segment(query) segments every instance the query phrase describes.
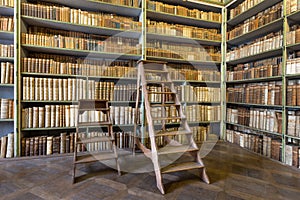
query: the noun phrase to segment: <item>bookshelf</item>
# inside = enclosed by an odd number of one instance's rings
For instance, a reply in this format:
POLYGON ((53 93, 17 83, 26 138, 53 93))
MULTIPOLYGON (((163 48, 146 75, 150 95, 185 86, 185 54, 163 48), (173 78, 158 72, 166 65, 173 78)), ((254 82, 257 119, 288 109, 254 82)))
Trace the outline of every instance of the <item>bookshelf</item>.
MULTIPOLYGON (((251 55, 242 53, 247 56, 230 59, 228 55, 226 64, 227 74, 226 88, 231 90, 236 95, 235 102, 231 97, 229 102, 227 98, 227 118, 226 125, 227 140, 256 152, 296 167, 299 167, 298 161, 299 149, 299 137, 293 132, 297 132, 298 115, 299 107, 297 104, 297 85, 299 78, 299 74, 297 70, 297 53, 300 49, 297 40, 297 26, 299 23, 299 6, 296 1, 291 0, 263 1, 255 1, 257 4, 250 0, 240 0, 228 5, 227 32, 232 30, 236 27, 241 27, 245 23, 251 22, 259 12, 276 7, 280 2, 282 6, 281 16, 274 18, 256 29, 233 38, 227 38, 227 42, 228 48, 236 50, 238 45, 244 43, 246 47, 254 40, 263 37, 271 32, 281 31, 280 47, 275 48, 256 54, 251 55), (275 82, 280 84, 280 93, 282 97, 277 105, 267 103, 261 104, 247 101, 243 95, 248 95, 248 85, 257 85, 261 86, 275 82), (274 111, 277 112, 276 122, 280 126, 277 131, 271 131, 267 128, 262 129, 252 125, 251 116, 260 120, 265 120, 265 117, 260 116, 274 111), (265 150, 269 144, 275 153, 271 156, 249 147, 245 145, 244 140, 246 136, 252 137, 256 135, 261 140, 259 150, 265 150), (233 119, 228 119, 232 112, 243 112, 243 114, 239 114, 233 119), (265 137, 271 137, 272 143, 265 141, 265 137), (266 68, 267 65, 272 66, 271 70, 266 68), (250 110, 250 123, 248 120, 250 110), (274 65, 277 72, 274 73, 274 65), (248 5, 247 2, 253 2, 248 5)), ((273 14, 268 13, 265 17, 269 17, 273 14)), ((255 100, 261 98, 257 95, 255 100)), ((264 97, 265 93, 259 93, 264 97)), ((276 92, 274 92, 273 98, 276 92)))
POLYGON ((1 145, 1 158, 8 158, 16 156, 14 149, 15 139, 15 110, 14 112, 15 103, 14 99, 15 83, 14 76, 15 78, 14 57, 14 42, 15 44, 14 35, 14 22, 15 18, 14 13, 14 1, 8 1, 6 2, 0 3, 0 14, 1 12, 0 21, 0 84, 0 125, 1 129, 0 132, 1 143, 5 145, 1 145))

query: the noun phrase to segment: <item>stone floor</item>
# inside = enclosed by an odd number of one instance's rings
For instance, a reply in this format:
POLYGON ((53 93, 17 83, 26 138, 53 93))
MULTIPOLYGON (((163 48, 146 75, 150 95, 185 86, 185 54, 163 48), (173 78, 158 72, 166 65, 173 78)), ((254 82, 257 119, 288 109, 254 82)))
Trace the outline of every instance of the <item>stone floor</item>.
POLYGON ((265 158, 241 148, 235 145, 222 142, 218 142, 210 153, 203 159, 207 168, 208 174, 212 183, 208 185, 201 181, 197 175, 197 171, 178 172, 170 174, 163 175, 166 194, 162 196, 156 186, 155 176, 153 172, 143 173, 124 173, 119 177, 115 171, 100 163, 89 164, 80 166, 77 171, 78 177, 76 185, 71 183, 72 161, 72 156, 61 156, 42 158, 27 158, 4 160, 0 160, 0 199, 24 199, 28 200, 39 199, 100 199, 111 200, 124 199, 141 200, 176 199, 180 200, 199 199, 229 200, 248 199, 253 199, 257 200, 264 199, 300 199, 300 170, 286 166, 278 162, 265 158))

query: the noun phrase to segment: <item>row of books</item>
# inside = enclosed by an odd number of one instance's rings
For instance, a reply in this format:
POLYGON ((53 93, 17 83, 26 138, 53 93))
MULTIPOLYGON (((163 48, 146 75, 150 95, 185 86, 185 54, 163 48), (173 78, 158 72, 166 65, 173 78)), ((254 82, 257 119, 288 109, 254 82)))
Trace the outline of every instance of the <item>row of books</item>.
POLYGON ((259 78, 276 76, 280 76, 282 73, 282 57, 277 57, 273 58, 267 59, 261 61, 251 62, 253 63, 239 64, 233 68, 233 71, 227 71, 227 81, 242 80, 259 78))
POLYGON ((282 133, 282 112, 274 110, 267 109, 251 108, 227 108, 227 120, 229 123, 233 123, 242 125, 258 129, 263 131, 263 130, 272 132, 277 133, 282 133))
POLYGON ((10 58, 14 57, 14 45, 12 45, 0 44, 0 57, 12 57, 10 58))
MULTIPOLYGON (((292 58, 287 60, 286 70, 286 74, 300 74, 300 58, 298 55, 296 58, 292 58)), ((300 51, 298 54, 300 55, 300 51)))
POLYGON ((125 17, 109 14, 104 13, 87 11, 79 9, 73 9, 69 7, 64 6, 50 5, 40 4, 22 3, 22 9, 21 11, 23 15, 28 16, 46 19, 59 21, 82 25, 100 27, 113 28, 125 30, 132 30, 139 31, 141 28, 141 22, 134 21, 134 18, 125 17))
POLYGON ((82 60, 79 59, 73 62, 69 62, 57 61, 55 59, 39 58, 31 58, 22 58, 22 72, 36 73, 57 74, 81 75, 84 76, 102 76, 126 78, 128 77, 132 78, 136 78, 136 68, 135 70, 136 63, 132 61, 128 61, 96 60, 88 60, 90 59, 82 60))
POLYGON ((285 145, 285 164, 299 168, 300 162, 300 149, 299 145, 292 144, 289 144, 285 145))
POLYGON ((221 108, 220 106, 216 106, 198 105, 193 105, 189 106, 186 106, 184 107, 184 111, 189 122, 200 122, 220 121, 221 119, 221 108))
POLYGON ((289 80, 287 83, 287 101, 286 99, 287 105, 292 106, 300 106, 300 80, 289 80))
POLYGON ((297 0, 287 0, 286 3, 286 11, 288 15, 297 11, 300 10, 300 2, 297 0))
POLYGON ((226 129, 226 133, 227 141, 238 145, 244 148, 246 148, 252 151, 273 159, 281 161, 282 160, 281 155, 282 148, 281 145, 281 140, 278 138, 274 138, 267 136, 262 133, 258 132, 256 132, 253 134, 248 130, 239 131, 226 129), (257 133, 259 135, 254 135, 257 133))
POLYGON ((246 11, 255 6, 265 0, 245 0, 236 7, 230 10, 230 14, 229 18, 231 19, 237 16, 246 11))
MULTIPOLYGON (((89 80, 88 83, 88 98, 91 99, 102 99, 110 101, 113 101, 114 99, 114 91, 115 83, 113 82, 100 82, 93 80, 89 80)), ((121 90, 116 90, 116 92, 120 92, 117 94, 121 95, 121 90)))
POLYGON ((88 34, 78 33, 80 32, 60 31, 52 29, 48 29, 35 27, 29 27, 29 33, 22 33, 21 38, 22 44, 29 45, 49 47, 82 50, 102 52, 120 53, 133 54, 139 54, 139 45, 138 39, 127 38, 121 37, 111 37, 88 34))
POLYGON ((4 31, 13 32, 14 30, 14 21, 13 17, 4 16, 0 16, 0 31, 4 31))
POLYGON ((277 81, 277 82, 274 81, 270 82, 256 83, 237 85, 233 87, 228 87, 227 90, 227 101, 229 102, 246 103, 258 104, 267 105, 281 105, 282 103, 282 82, 277 81))
POLYGON ((159 22, 155 21, 147 20, 147 32, 165 35, 176 36, 192 38, 197 39, 208 40, 221 41, 222 38, 221 35, 217 29, 208 29, 189 26, 177 24, 171 24, 163 22, 159 22))
POLYGON ((13 119, 14 117, 14 100, 12 99, 0 99, 0 119, 13 119))
POLYGON ((300 115, 299 111, 288 111, 287 124, 287 135, 293 136, 295 137, 299 137, 300 139, 300 115))
POLYGON ((220 95, 221 91, 220 88, 208 87, 203 87, 187 85, 183 85, 179 86, 176 86, 175 88, 179 97, 179 100, 182 102, 219 102, 220 100, 220 95))
POLYGON ((0 84, 13 84, 14 82, 14 64, 9 62, 1 62, 0 69, 0 84))
POLYGON ((300 43, 300 25, 295 25, 291 27, 289 32, 287 32, 286 39, 287 46, 288 45, 290 45, 300 43))
POLYGON ((280 18, 283 16, 283 10, 282 12, 283 3, 281 2, 259 13, 244 21, 243 23, 236 26, 232 29, 227 32, 227 36, 228 40, 230 40, 239 36, 255 30, 280 18))
POLYGON ((217 48, 210 46, 203 46, 191 44, 180 44, 173 42, 169 42, 158 40, 150 40, 148 41, 147 42, 147 55, 149 56, 162 57, 178 59, 184 59, 190 61, 196 60, 197 61, 217 61, 215 62, 221 61, 221 56, 220 52, 217 48))
POLYGON ((0 4, 1 6, 14 7, 14 0, 0 0, 0 4))
POLYGON ((226 57, 227 61, 229 61, 258 54, 276 49, 280 48, 282 45, 282 40, 283 36, 282 35, 282 31, 278 32, 269 34, 263 37, 257 39, 245 45, 241 45, 238 47, 233 48, 228 52, 226 57))
POLYGON ((101 2, 109 3, 117 5, 120 5, 134 7, 139 7, 140 1, 138 0, 95 0, 101 2))
POLYGON ((135 124, 135 122, 139 124, 140 122, 141 124, 141 112, 139 107, 137 111, 136 108, 132 108, 131 106, 110 106, 111 120, 113 124, 120 125, 131 125, 135 124))
POLYGON ((0 140, 0 158, 10 158, 14 157, 14 133, 10 133, 5 136, 2 136, 0 140))
POLYGON ((79 99, 83 99, 86 98, 86 93, 87 81, 83 79, 70 78, 66 79, 45 78, 31 77, 23 77, 22 80, 23 96, 23 100, 47 101, 75 101, 79 99))
POLYGON ((195 66, 187 65, 183 64, 179 65, 178 64, 176 65, 168 65, 172 68, 170 69, 169 67, 170 76, 172 80, 177 80, 204 81, 219 81, 221 80, 221 76, 220 71, 217 70, 212 68, 202 68, 195 66))
POLYGON ((197 9, 189 9, 185 7, 181 6, 177 6, 165 4, 161 2, 153 1, 147 1, 147 9, 159 12, 163 12, 176 15, 198 19, 211 21, 220 22, 222 17, 220 13, 209 12, 201 11, 197 9))

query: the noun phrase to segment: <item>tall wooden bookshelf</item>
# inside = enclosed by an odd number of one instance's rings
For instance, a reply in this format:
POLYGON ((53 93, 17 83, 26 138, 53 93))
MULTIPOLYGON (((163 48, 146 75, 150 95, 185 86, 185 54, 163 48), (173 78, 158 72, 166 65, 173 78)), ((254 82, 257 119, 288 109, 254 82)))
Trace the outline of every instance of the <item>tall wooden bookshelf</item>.
POLYGON ((10 144, 2 145, 1 152, 1 157, 12 157, 15 155, 13 142, 15 137, 14 130, 15 132, 14 116, 14 112, 13 108, 15 107, 14 94, 15 87, 15 83, 14 76, 15 78, 14 63, 14 37, 14 24, 15 18, 14 13, 14 1, 8 1, 6 2, 0 3, 0 14, 1 12, 0 21, 1 26, 0 31, 0 66, 1 64, 0 72, 1 76, 0 85, 0 93, 1 105, 0 109, 1 113, 0 120, 0 135, 2 144, 9 140, 10 144))

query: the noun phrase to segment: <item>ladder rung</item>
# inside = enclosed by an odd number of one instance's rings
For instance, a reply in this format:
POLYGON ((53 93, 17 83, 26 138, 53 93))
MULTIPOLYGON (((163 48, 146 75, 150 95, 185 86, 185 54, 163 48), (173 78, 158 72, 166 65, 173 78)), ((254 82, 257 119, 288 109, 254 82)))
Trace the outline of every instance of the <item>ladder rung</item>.
POLYGON ((175 95, 177 93, 171 92, 154 92, 150 91, 147 93, 152 94, 171 94, 175 95))
POLYGON ((192 134, 192 132, 190 131, 180 130, 182 131, 178 130, 176 131, 161 131, 157 133, 156 132, 156 136, 170 136, 181 135, 185 135, 192 134))
POLYGON ((163 147, 158 150, 158 155, 172 154, 179 153, 190 152, 194 151, 198 151, 200 149, 192 147, 189 145, 180 145, 178 146, 168 145, 163 147))
POLYGON ((149 102, 152 104, 151 107, 166 107, 177 106, 175 107, 182 106, 177 104, 171 103, 167 103, 163 104, 154 102, 149 102))
POLYGON ((199 163, 195 162, 186 162, 184 163, 178 163, 172 164, 168 166, 161 169, 161 172, 164 173, 168 173, 180 171, 184 171, 194 169, 200 169, 205 167, 199 163))
POLYGON ((118 157, 113 153, 115 152, 99 152, 95 153, 89 152, 89 154, 79 155, 76 158, 75 164, 76 163, 77 164, 82 163, 86 163, 99 161, 104 160, 116 159, 118 157))
POLYGON ((154 80, 146 80, 147 84, 172 84, 173 82, 172 81, 168 81, 154 80))
POLYGON ((80 139, 80 137, 78 142, 77 140, 77 144, 84 144, 98 142, 110 142, 114 140, 113 138, 105 136, 99 136, 97 137, 88 138, 80 139))
POLYGON ((168 71, 162 70, 157 70, 145 69, 144 72, 147 73, 160 73, 158 74, 165 73, 170 73, 168 71))

